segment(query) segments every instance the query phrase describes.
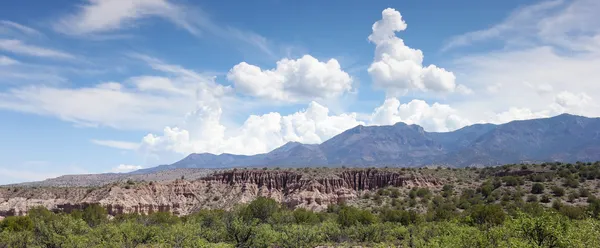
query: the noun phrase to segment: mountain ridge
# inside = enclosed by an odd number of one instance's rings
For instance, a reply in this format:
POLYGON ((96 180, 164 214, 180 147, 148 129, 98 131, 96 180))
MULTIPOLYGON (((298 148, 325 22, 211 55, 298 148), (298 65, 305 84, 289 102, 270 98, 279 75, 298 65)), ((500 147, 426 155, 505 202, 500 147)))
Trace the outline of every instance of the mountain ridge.
POLYGON ((289 142, 267 153, 252 155, 238 155, 225 153, 217 155, 208 153, 190 154, 181 160, 169 165, 163 165, 138 171, 131 173, 150 172, 179 168, 208 168, 212 169, 250 167, 347 166, 361 167, 370 166, 395 166, 410 167, 432 165, 442 165, 459 167, 479 165, 489 166, 500 164, 518 163, 523 161, 554 162, 596 161, 600 159, 600 118, 591 118, 568 114, 562 114, 553 117, 513 121, 503 124, 475 124, 449 132, 428 132, 418 125, 399 122, 393 125, 375 126, 357 125, 319 144, 304 144, 297 142, 289 142))

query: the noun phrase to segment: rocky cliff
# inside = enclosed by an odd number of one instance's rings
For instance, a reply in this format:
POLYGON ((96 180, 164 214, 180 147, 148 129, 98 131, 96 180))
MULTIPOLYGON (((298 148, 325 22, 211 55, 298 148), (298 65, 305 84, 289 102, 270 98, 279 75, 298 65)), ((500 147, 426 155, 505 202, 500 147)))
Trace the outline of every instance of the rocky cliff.
POLYGON ((47 187, 27 188, 16 187, 0 188, 0 216, 26 214, 27 210, 36 206, 42 206, 57 211, 69 211, 82 208, 90 204, 98 203, 106 207, 110 214, 115 215, 123 213, 150 213, 158 211, 167 211, 179 215, 186 215, 204 208, 216 208, 229 209, 238 204, 248 202, 259 196, 270 197, 292 208, 305 208, 315 210, 323 210, 330 204, 355 200, 361 191, 390 187, 438 187, 443 184, 438 178, 403 173, 399 170, 371 169, 342 169, 326 175, 319 172, 312 174, 289 170, 231 170, 210 175, 193 181, 181 180, 162 182, 127 184, 113 184, 98 188, 51 188, 47 187))

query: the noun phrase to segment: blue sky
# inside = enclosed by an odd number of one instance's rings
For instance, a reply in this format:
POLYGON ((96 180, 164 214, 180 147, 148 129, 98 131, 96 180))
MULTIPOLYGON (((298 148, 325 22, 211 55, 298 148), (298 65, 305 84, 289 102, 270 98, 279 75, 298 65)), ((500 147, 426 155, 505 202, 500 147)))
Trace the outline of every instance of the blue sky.
POLYGON ((290 141, 319 143, 355 125, 386 125, 401 121, 420 125, 429 131, 451 131, 470 124, 485 122, 497 123, 556 115, 565 112, 589 116, 600 116, 600 104, 593 96, 600 95, 600 27, 594 24, 599 22, 600 3, 594 0, 552 1, 278 1, 83 0, 79 1, 23 1, 4 0, 0 6, 0 176, 0 184, 44 179, 64 174, 122 172, 173 162, 193 152, 252 154, 266 152, 290 141))

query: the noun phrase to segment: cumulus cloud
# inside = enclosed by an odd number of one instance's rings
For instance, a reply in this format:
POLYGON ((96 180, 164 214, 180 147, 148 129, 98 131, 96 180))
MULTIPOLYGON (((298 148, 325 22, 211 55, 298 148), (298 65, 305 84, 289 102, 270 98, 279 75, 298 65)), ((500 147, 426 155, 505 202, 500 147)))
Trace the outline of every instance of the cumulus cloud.
POLYGON ((248 154, 254 154, 267 152, 290 141, 295 141, 309 144, 320 143, 345 130, 363 123, 357 120, 356 114, 329 115, 329 109, 315 102, 311 102, 307 109, 288 115, 283 116, 279 113, 273 112, 262 115, 250 115, 241 126, 233 128, 226 128, 221 122, 221 110, 216 102, 211 102, 199 107, 197 111, 192 115, 194 120, 185 124, 189 128, 166 127, 161 135, 149 134, 143 138, 141 149, 153 153, 168 151, 184 154, 198 152, 248 154))
MULTIPOLYGON (((394 9, 389 8, 382 11, 382 19, 373 24, 372 29, 372 34, 367 38, 376 45, 374 62, 367 68, 375 86, 386 90, 389 95, 395 95, 404 93, 408 90, 415 90, 441 92, 454 92, 457 87, 455 75, 451 72, 433 65, 423 66, 423 51, 406 46, 402 39, 396 36, 396 32, 404 31, 407 27, 400 13, 394 9)), ((470 92, 466 86, 462 86, 459 90, 461 93, 470 92)))
POLYGON ((591 97, 584 93, 575 94, 571 92, 565 91, 563 91, 557 95, 555 99, 556 103, 565 108, 580 107, 582 107, 590 103, 592 99, 591 97))
POLYGON ((76 57, 66 52, 35 46, 27 44, 19 40, 11 39, 0 39, 0 49, 8 52, 30 56, 41 57, 53 58, 58 59, 72 59, 76 57))
POLYGON ((352 79, 349 74, 342 70, 337 60, 331 59, 326 62, 322 62, 309 55, 305 55, 297 60, 283 59, 277 62, 276 68, 267 70, 264 70, 257 66, 248 64, 244 62, 237 64, 231 69, 227 75, 227 79, 233 82, 237 91, 252 96, 283 101, 295 101, 303 99, 326 98, 338 96, 352 89, 352 79))
POLYGON ((376 108, 371 116, 371 124, 378 125, 391 125, 399 122, 403 122, 409 124, 416 124, 421 126, 428 131, 441 132, 452 131, 471 124, 469 120, 463 118, 458 115, 458 111, 445 104, 435 103, 431 105, 424 101, 416 99, 402 105, 397 98, 388 98, 382 105, 376 108))
POLYGON ((111 169, 111 172, 116 173, 125 173, 141 169, 143 169, 143 166, 135 165, 121 164, 111 169))

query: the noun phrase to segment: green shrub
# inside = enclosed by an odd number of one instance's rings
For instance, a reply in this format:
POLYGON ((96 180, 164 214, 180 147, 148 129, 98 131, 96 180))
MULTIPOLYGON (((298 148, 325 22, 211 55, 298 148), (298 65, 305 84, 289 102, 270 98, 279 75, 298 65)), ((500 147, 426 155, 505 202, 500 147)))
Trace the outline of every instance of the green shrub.
POLYGON ((27 216, 9 216, 0 222, 0 232, 4 231, 11 232, 17 232, 32 231, 34 226, 33 225, 33 221, 27 216))
POLYGON ((543 184, 539 183, 534 183, 532 186, 531 193, 534 194, 542 194, 544 192, 545 188, 543 184))
POLYGON ((553 196, 561 197, 565 195, 565 191, 564 188, 563 188, 559 186, 553 186, 551 189, 553 194, 555 195, 553 196))
POLYGON ((341 226, 346 227, 355 225, 360 224, 368 225, 376 222, 376 216, 371 213, 370 211, 366 210, 361 210, 355 207, 347 206, 341 206, 339 211, 337 214, 337 218, 338 222, 341 226))
POLYGON ((477 205, 472 208, 469 215, 470 219, 471 219, 472 223, 480 225, 499 225, 503 223, 506 217, 505 213, 501 206, 493 204, 495 205, 477 205))
POLYGON ((245 207, 241 210, 241 214, 245 220, 249 220, 254 218, 258 220, 263 223, 266 223, 271 216, 279 209, 279 205, 274 199, 263 197, 258 197, 245 207))

